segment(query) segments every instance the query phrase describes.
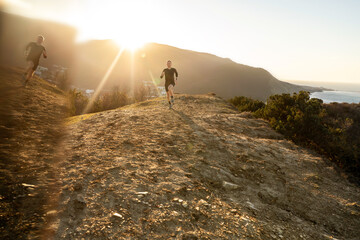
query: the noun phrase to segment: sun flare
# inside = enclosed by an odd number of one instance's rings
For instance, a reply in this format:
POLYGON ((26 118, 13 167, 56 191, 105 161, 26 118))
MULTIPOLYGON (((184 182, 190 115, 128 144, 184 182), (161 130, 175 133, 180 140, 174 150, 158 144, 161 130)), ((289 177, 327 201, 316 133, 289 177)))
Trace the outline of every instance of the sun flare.
POLYGON ((144 46, 146 42, 145 42, 140 39, 137 39, 139 38, 135 36, 132 38, 117 38, 113 39, 115 43, 119 45, 119 46, 131 51, 135 51, 144 46))

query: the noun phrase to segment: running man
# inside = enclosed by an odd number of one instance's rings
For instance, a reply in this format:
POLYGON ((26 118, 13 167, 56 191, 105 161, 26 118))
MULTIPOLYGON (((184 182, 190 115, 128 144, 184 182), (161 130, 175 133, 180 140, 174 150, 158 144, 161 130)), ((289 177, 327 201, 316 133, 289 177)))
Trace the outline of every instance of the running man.
POLYGON ((169 108, 173 108, 172 107, 174 104, 174 88, 177 82, 178 74, 177 70, 174 68, 172 68, 172 62, 169 60, 167 63, 167 68, 164 69, 160 77, 161 79, 165 74, 165 88, 167 95, 167 99, 169 103, 169 108), (176 79, 174 79, 174 74, 176 77, 176 79))
POLYGON ((39 35, 36 42, 31 42, 26 46, 25 57, 26 55, 27 66, 26 71, 23 76, 24 80, 25 80, 24 85, 25 86, 26 86, 29 80, 30 80, 38 66, 41 55, 45 58, 47 58, 47 56, 45 48, 42 44, 44 40, 44 36, 39 35))

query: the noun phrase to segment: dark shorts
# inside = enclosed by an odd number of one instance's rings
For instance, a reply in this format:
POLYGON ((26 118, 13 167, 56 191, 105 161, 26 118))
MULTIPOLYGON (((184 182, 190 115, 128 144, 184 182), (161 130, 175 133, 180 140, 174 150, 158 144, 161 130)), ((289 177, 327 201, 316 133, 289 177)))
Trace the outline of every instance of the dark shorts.
POLYGON ((36 59, 28 58, 25 60, 33 62, 33 65, 32 70, 34 70, 34 72, 37 68, 39 64, 39 59, 36 59))
POLYGON ((171 85, 173 85, 173 88, 175 86, 175 82, 173 81, 166 81, 165 84, 165 89, 167 93, 169 91, 168 87, 171 85))

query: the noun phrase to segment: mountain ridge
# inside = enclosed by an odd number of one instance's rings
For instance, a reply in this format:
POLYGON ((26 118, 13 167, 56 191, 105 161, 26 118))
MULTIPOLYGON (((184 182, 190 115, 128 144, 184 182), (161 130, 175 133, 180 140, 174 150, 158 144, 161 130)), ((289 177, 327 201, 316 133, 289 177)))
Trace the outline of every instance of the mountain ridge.
MULTIPOLYGON (((281 93, 293 93, 301 90, 310 91, 321 91, 323 89, 291 84, 278 80, 263 68, 253 67, 235 62, 230 59, 217 56, 213 54, 183 49, 167 45, 150 43, 144 46, 143 50, 133 56, 128 50, 123 53, 104 87, 109 89, 117 86, 130 93, 134 90, 134 86, 138 86, 142 81, 155 82, 156 86, 163 85, 163 81, 158 78, 165 67, 167 59, 172 59, 175 67, 179 69, 180 77, 176 91, 181 93, 198 94, 204 94, 210 92, 214 92, 225 98, 231 98, 235 96, 246 96, 265 101, 271 95, 281 93)), ((75 86, 86 89, 96 89, 119 50, 119 47, 107 40, 96 40, 80 43, 75 43, 76 29, 67 25, 36 19, 32 19, 6 13, 0 12, 2 21, 1 26, 3 30, 0 39, 0 63, 4 65, 25 67, 23 52, 27 43, 34 40, 38 33, 45 35, 45 44, 49 57, 45 60, 40 60, 40 65, 51 69, 54 64, 68 68, 70 79, 75 86)))
MULTIPOLYGON (((202 94, 209 92, 214 92, 225 98, 229 98, 241 95, 254 98, 265 101, 270 95, 282 93, 289 93, 298 92, 302 90, 309 91, 323 91, 319 88, 296 85, 281 81, 272 76, 270 72, 262 68, 249 66, 235 62, 228 58, 219 57, 213 54, 188 50, 157 43, 149 43, 138 49, 133 55, 129 51, 125 51, 116 65, 106 85, 109 88, 114 85, 127 86, 131 78, 136 82, 144 80, 151 81, 155 80, 157 84, 164 84, 157 77, 165 66, 166 61, 170 59, 173 61, 174 67, 178 69, 179 75, 179 81, 176 90, 181 93, 202 94), (136 70, 132 76, 129 70, 133 66, 136 70), (153 79, 148 75, 151 71, 153 79)), ((88 67, 83 66, 83 70, 75 73, 76 84, 85 88, 96 88, 96 81, 89 75, 95 75, 95 69, 98 68, 97 72, 105 72, 107 68, 115 57, 118 50, 122 48, 116 45, 112 40, 90 40, 79 47, 77 56, 82 56, 81 59, 96 59, 100 57, 104 61, 104 65, 99 64, 97 67, 97 59, 90 65, 95 68, 93 73, 86 72, 86 77, 82 75, 88 67), (95 48, 102 47, 101 55, 93 53, 95 48)))

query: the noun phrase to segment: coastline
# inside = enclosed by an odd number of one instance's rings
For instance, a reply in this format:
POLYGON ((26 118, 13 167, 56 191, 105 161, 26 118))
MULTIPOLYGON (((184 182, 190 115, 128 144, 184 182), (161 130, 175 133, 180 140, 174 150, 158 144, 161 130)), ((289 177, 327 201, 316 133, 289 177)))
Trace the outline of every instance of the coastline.
POLYGON ((334 102, 341 103, 346 103, 353 104, 351 103, 359 104, 360 102, 360 92, 358 91, 345 91, 331 90, 333 91, 328 91, 316 92, 310 93, 310 98, 317 98, 323 100, 324 103, 330 103, 334 102))

